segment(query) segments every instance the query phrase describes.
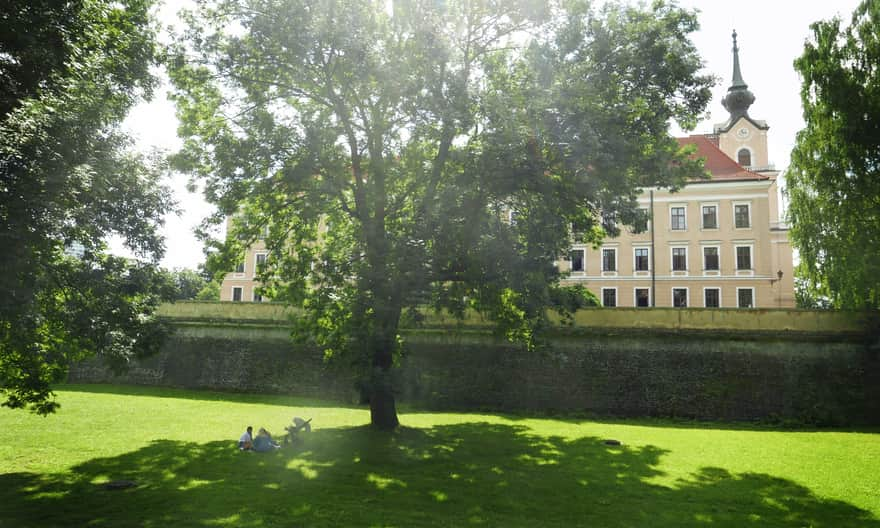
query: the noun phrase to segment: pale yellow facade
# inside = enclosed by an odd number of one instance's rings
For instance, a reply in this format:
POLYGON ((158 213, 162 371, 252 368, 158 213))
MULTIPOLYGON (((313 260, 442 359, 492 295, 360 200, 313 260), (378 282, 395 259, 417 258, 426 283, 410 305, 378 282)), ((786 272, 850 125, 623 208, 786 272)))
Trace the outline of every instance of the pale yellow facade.
MULTIPOLYGON (((246 249, 244 258, 238 265, 234 271, 226 274, 221 284, 220 301, 251 302, 261 302, 268 300, 261 296, 258 290, 259 283, 256 279, 258 266, 267 258, 269 252, 266 248, 264 241, 260 239, 246 249)), ((227 220, 227 232, 231 231, 232 218, 227 220)))
POLYGON ((675 289, 680 301, 679 306, 732 308, 741 307, 794 307, 792 256, 787 230, 779 220, 776 180, 771 179, 733 182, 702 182, 688 185, 675 194, 663 189, 648 189, 639 197, 639 205, 647 211, 651 219, 646 232, 635 234, 626 227, 621 228, 620 236, 606 239, 601 246, 594 248, 587 244, 573 244, 571 258, 559 262, 560 270, 571 273, 564 282, 569 285, 581 284, 596 294, 605 305, 635 307, 641 297, 643 306, 672 307, 675 289), (748 222, 737 227, 734 216, 737 209, 748 213, 748 222))
POLYGON ((720 150, 728 154, 730 158, 739 163, 744 167, 758 173, 773 171, 773 166, 769 163, 768 142, 768 127, 762 122, 755 122, 746 118, 741 118, 726 133, 722 132, 724 124, 715 125, 720 150), (748 153, 747 158, 743 159, 744 151, 748 153))

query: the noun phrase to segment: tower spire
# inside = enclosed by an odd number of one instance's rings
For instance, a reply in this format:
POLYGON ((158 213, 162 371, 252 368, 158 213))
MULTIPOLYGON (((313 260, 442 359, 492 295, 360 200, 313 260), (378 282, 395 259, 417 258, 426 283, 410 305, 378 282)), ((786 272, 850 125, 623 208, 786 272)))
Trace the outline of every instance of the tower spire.
POLYGON ((728 122, 731 125, 741 117, 748 117, 748 109, 755 100, 755 96, 748 89, 747 85, 742 78, 739 57, 739 49, 737 43, 737 34, 735 29, 732 34, 733 44, 733 76, 731 85, 728 89, 728 93, 722 100, 722 105, 730 112, 730 118, 728 122))
POLYGON ((739 55, 739 49, 737 45, 737 34, 734 29, 732 34, 733 44, 733 73, 731 90, 735 87, 740 87, 747 88, 747 84, 743 81, 740 68, 739 55))

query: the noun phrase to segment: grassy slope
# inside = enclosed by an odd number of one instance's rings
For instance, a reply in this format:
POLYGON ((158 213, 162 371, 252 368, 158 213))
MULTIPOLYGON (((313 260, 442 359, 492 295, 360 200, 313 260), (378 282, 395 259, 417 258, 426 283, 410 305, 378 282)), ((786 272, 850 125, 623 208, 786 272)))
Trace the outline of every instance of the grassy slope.
POLYGON ((121 387, 71 386, 58 393, 62 408, 56 416, 41 418, 17 411, 0 410, 0 527, 57 526, 309 526, 811 526, 815 527, 880 526, 880 433, 787 432, 650 421, 605 422, 507 417, 496 415, 407 413, 400 416, 405 426, 392 436, 367 429, 368 411, 297 399, 121 387), (241 453, 231 447, 246 424, 281 432, 293 415, 313 417, 316 428, 304 445, 267 454, 241 453), (97 484, 116 478, 139 481, 138 489, 107 492, 97 484), (622 447, 605 446, 601 439, 621 439, 622 447))

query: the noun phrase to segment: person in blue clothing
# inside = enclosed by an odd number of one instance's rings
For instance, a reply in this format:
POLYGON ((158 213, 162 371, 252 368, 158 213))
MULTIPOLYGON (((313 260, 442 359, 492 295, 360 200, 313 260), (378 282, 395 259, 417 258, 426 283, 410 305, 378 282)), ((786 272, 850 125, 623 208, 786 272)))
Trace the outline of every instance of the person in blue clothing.
POLYGON ((280 445, 273 440, 270 433, 265 428, 260 428, 258 433, 253 442, 253 450, 257 452, 266 452, 280 447, 280 445))

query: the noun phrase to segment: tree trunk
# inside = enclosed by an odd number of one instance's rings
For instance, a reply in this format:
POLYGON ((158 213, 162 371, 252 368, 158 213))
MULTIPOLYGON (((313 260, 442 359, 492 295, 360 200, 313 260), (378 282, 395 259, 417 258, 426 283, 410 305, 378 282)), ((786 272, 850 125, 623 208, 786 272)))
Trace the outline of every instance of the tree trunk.
POLYGON ((392 430, 399 425, 396 409, 392 374, 394 354, 397 346, 397 333, 399 321, 400 309, 390 303, 376 307, 377 316, 375 320, 374 334, 371 340, 372 356, 372 370, 370 374, 370 394, 371 422, 374 427, 384 430, 392 430))
POLYGON ((373 370, 371 382, 371 395, 370 400, 371 422, 372 426, 382 430, 394 430, 399 424, 396 409, 395 401, 391 379, 391 374, 390 369, 384 369, 377 367, 373 370))

